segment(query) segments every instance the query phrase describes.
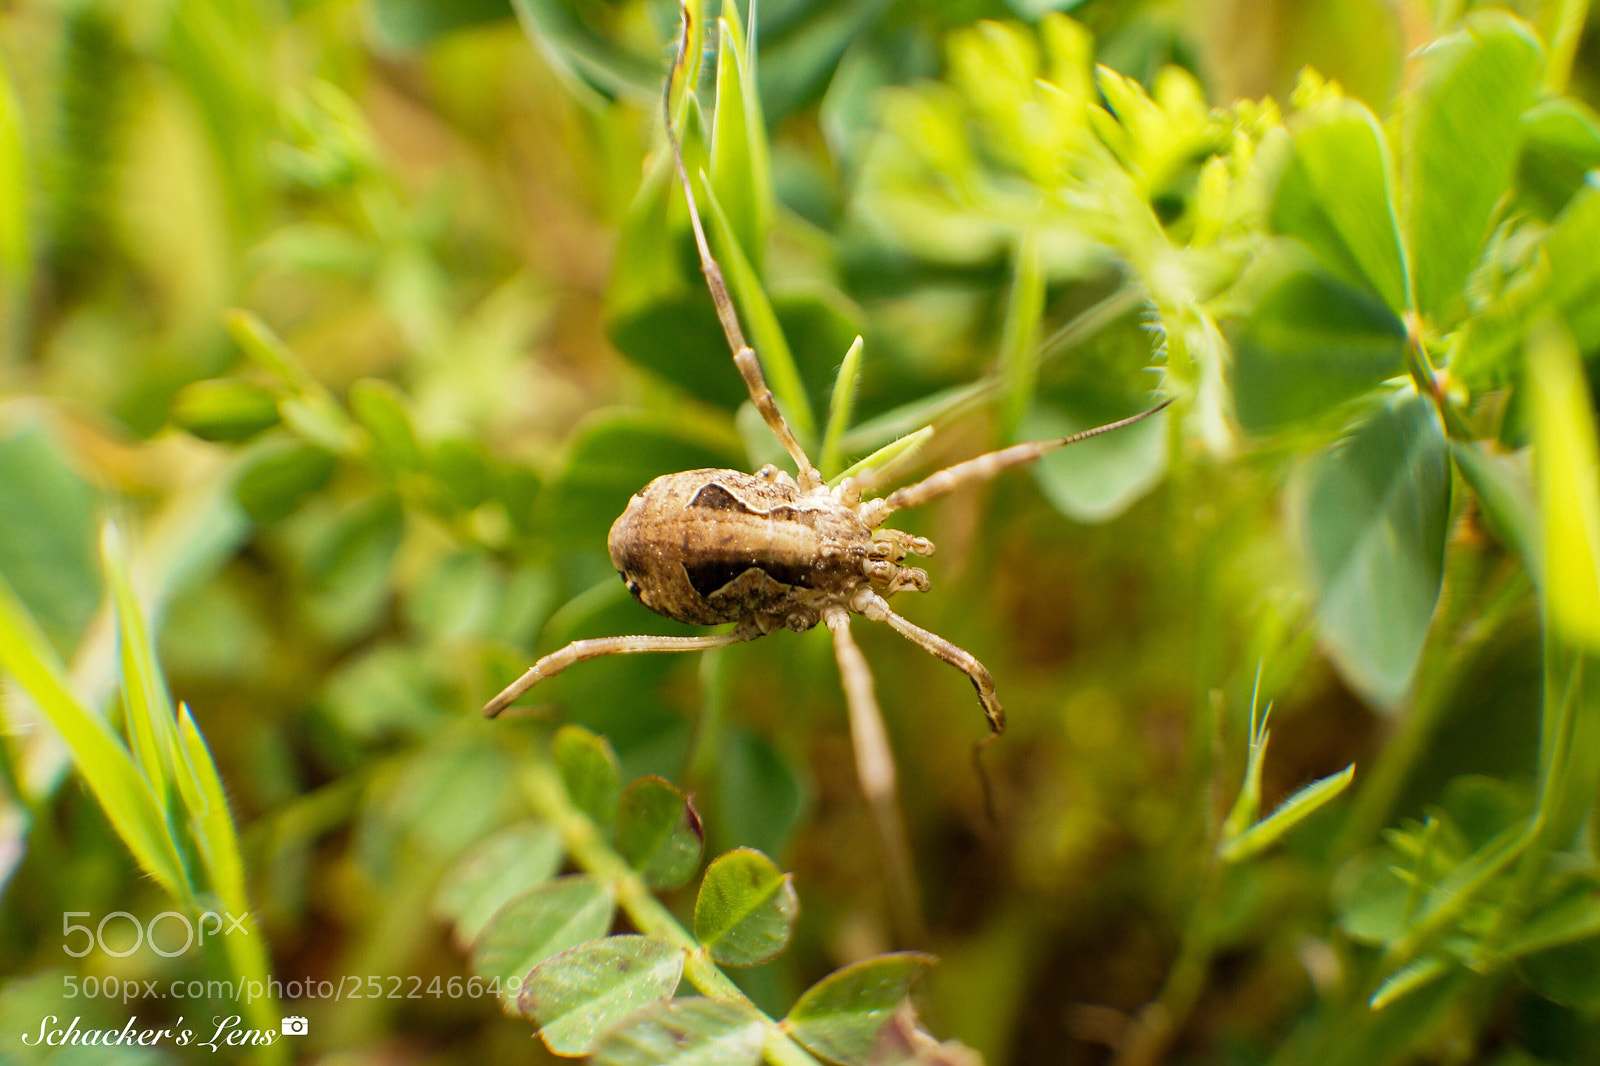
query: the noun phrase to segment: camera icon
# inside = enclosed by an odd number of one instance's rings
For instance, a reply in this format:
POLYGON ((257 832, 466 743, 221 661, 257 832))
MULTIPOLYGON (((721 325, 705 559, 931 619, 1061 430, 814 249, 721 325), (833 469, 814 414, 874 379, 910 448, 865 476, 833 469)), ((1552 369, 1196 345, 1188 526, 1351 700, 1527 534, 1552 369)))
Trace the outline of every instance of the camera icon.
POLYGON ((281 1019, 281 1032, 283 1036, 296 1035, 306 1035, 308 1031, 308 1022, 305 1017, 295 1016, 288 1016, 281 1019))

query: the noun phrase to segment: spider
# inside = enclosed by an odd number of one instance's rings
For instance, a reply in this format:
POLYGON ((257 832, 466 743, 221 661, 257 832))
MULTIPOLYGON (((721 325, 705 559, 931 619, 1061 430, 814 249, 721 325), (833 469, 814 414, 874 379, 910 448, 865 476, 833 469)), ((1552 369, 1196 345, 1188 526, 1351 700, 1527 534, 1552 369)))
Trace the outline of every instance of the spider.
MULTIPOLYGON (((768 464, 754 474, 722 469, 695 469, 658 477, 636 493, 608 534, 609 557, 630 593, 647 608, 677 621, 697 625, 734 624, 727 632, 701 636, 636 635, 577 640, 544 657, 484 706, 485 716, 497 716, 534 685, 582 661, 615 654, 703 651, 748 641, 784 628, 801 633, 823 623, 831 633, 847 701, 860 783, 884 840, 893 888, 916 914, 908 848, 895 800, 895 770, 867 662, 850 632, 851 615, 885 623, 917 646, 965 673, 971 679, 993 740, 1004 731, 1005 716, 990 673, 972 654, 896 613, 887 601, 899 591, 929 591, 927 572, 904 563, 908 556, 928 557, 935 551, 932 541, 884 526, 890 516, 1037 459, 1049 451, 1137 423, 1166 408, 1172 398, 1131 417, 1061 438, 1019 444, 953 465, 879 498, 863 499, 863 485, 848 476, 830 489, 778 409, 754 350, 747 343, 720 268, 709 247, 671 116, 673 74, 669 74, 663 98, 666 131, 705 277, 724 334, 753 404, 796 465, 796 476, 768 464)), ((690 29, 687 10, 674 71, 682 67, 690 29)))

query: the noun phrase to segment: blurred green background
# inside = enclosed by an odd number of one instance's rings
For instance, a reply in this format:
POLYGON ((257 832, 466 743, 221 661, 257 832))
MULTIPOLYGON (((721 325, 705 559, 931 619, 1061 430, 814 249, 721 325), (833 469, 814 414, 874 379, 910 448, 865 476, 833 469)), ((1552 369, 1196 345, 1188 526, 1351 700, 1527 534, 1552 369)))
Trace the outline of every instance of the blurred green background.
MULTIPOLYGON (((1404 59, 1479 5, 1414 1, 772 0, 758 8, 757 123, 771 161, 708 163, 744 246, 819 424, 851 339, 866 340, 848 459, 930 422, 938 430, 905 477, 1020 439, 1065 433, 1139 410, 1159 384, 1181 398, 1172 415, 907 515, 902 527, 936 541, 932 592, 895 606, 979 656, 995 675, 1011 729, 986 751, 999 815, 990 825, 968 751, 985 727, 965 679, 880 626, 857 624, 892 737, 926 914, 926 942, 898 944, 878 838, 856 784, 842 694, 825 630, 695 655, 600 659, 536 690, 537 716, 485 723, 477 708, 537 656, 579 636, 688 632, 631 601, 604 554, 609 522, 651 476, 704 465, 753 469, 775 455, 721 342, 663 166, 658 93, 677 36, 677 5, 656 0, 7 0, 0 16, 0 572, 68 667, 78 697, 119 722, 115 630, 99 546, 104 522, 118 528, 168 682, 210 744, 240 833, 251 905, 278 976, 462 976, 470 962, 433 902, 441 879, 476 842, 527 815, 517 768, 560 722, 609 737, 626 777, 658 773, 694 793, 712 853, 748 844, 794 872, 802 913, 790 951, 735 978, 774 1018, 829 969, 898 946, 939 955, 917 994, 924 1025, 997 1063, 1312 1062, 1349 1025, 1353 1062, 1600 1062, 1600 960, 1592 937, 1544 983, 1513 966, 1461 972, 1420 1005, 1370 1013, 1361 980, 1379 954, 1356 917, 1383 827, 1451 810, 1468 855, 1491 812, 1528 810, 1541 769, 1541 622, 1529 576, 1438 449, 1437 507, 1415 521, 1438 544, 1416 616, 1332 618, 1317 566, 1318 455, 1350 420, 1238 427, 1222 352, 1266 337, 1247 296, 1266 230, 1250 200, 1249 159, 1277 111, 1206 109, 1290 94, 1307 64, 1386 120, 1415 81, 1404 59), (1274 708, 1262 808, 1351 763, 1390 765, 1251 863, 1219 868, 1212 844, 1244 775, 1253 690, 1274 708), (1068 178, 1101 189, 1049 122, 1076 80, 1131 132, 1114 158, 1140 219, 1036 192, 1068 178), (1089 80, 1089 58, 1125 77, 1165 126, 1089 80), (1127 1034, 1151 1025, 1162 1035, 1146 1059, 1127 1034), (1205 200, 1232 179, 1230 208, 1205 200)), ((0 1056, 20 1062, 181 1061, 184 1052, 45 1052, 18 1042, 50 1012, 105 1022, 167 1015, 172 1004, 60 1000, 64 975, 149 979, 203 973, 215 960, 62 953, 61 912, 156 914, 165 907, 17 682, 7 682, 0 826, 0 1056)), ((541 1061, 548 1053, 488 997, 306 1002, 305 1061, 367 1063, 541 1061)), ((1576 57, 1566 98, 1577 118, 1556 162, 1528 156, 1496 219, 1553 219, 1600 156, 1581 3, 1512 6, 1576 57)), ((1468 379, 1477 436, 1526 444, 1504 375, 1468 379)), ((703 167, 713 88, 713 33, 688 152, 703 167)), ((1563 883, 1596 905, 1580 846, 1563 883)), ((1408 595, 1378 572, 1370 604, 1408 595)), ((1468 298, 1501 291, 1480 271, 1468 298)))

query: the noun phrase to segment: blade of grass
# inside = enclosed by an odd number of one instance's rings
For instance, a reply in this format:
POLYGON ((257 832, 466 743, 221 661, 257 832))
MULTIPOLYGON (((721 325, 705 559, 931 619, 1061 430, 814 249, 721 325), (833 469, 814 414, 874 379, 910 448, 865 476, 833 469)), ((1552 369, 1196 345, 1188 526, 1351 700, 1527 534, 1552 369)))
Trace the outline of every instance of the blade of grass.
POLYGON ((710 164, 711 177, 748 258, 759 274, 764 257, 764 245, 772 211, 772 185, 767 140, 753 65, 735 5, 725 4, 719 21, 719 52, 710 164))
POLYGON ((1223 823, 1221 830, 1221 844, 1226 847, 1247 830, 1259 815, 1264 761, 1271 734, 1267 726, 1272 707, 1270 701, 1264 714, 1260 712, 1258 704, 1262 667, 1259 663, 1252 695, 1250 710, 1248 750, 1244 781, 1236 801, 1223 823))
POLYGON ((1566 326, 1550 318, 1535 324, 1528 342, 1528 368, 1533 410, 1535 476, 1543 518, 1546 610, 1556 631, 1574 644, 1600 651, 1600 491, 1593 474, 1600 461, 1600 446, 1578 349, 1566 326))
POLYGON ((819 462, 820 469, 825 476, 839 467, 843 460, 841 443, 852 413, 855 398, 859 385, 864 341, 858 334, 848 350, 841 364, 832 393, 819 462))
POLYGON ((156 797, 165 798, 175 781, 173 757, 176 752, 173 709, 129 575, 125 548, 115 526, 108 523, 102 530, 101 553, 117 620, 119 657, 123 683, 128 737, 133 753, 156 797))
MULTIPOLYGON (((704 45, 705 16, 703 0, 684 0, 680 13, 687 22, 687 39, 678 58, 680 64, 672 72, 670 111, 674 127, 683 128, 689 104, 700 77, 704 45)), ((519 18, 523 6, 532 7, 534 0, 512 0, 519 7, 519 18)))
POLYGON ((4 64, 0 62, 0 277, 5 280, 7 290, 24 291, 29 283, 32 266, 28 230, 28 163, 22 110, 12 88, 10 76, 4 64))
MULTIPOLYGON (((237 829, 230 814, 223 785, 206 743, 186 705, 179 705, 178 724, 184 762, 179 774, 189 774, 198 802, 191 808, 194 830, 204 858, 211 886, 229 913, 242 916, 243 936, 224 936, 224 947, 234 976, 257 983, 258 988, 269 989, 270 963, 265 941, 249 904, 237 829)), ((251 1001, 247 1010, 256 1029, 271 1029, 278 1016, 275 1000, 270 995, 251 1001)))
POLYGON ((737 237, 709 179, 701 171, 700 184, 710 218, 711 238, 718 246, 730 288, 742 311, 755 348, 775 398, 797 437, 806 445, 814 442, 815 418, 795 361, 770 303, 753 268, 743 252, 737 237))
MULTIPOLYGON (((174 474, 174 482, 185 484, 144 525, 131 562, 144 579, 145 607, 153 626, 174 594, 210 572, 238 547, 250 526, 233 493, 241 459, 237 456, 220 463, 210 455, 174 474)), ((72 656, 69 687, 83 705, 94 709, 105 705, 120 682, 116 627, 111 603, 104 603, 72 656)), ((36 730, 17 741, 16 760, 31 804, 52 794, 68 768, 70 756, 55 730, 36 730)))
POLYGON ((845 455, 878 449, 925 426, 951 421, 980 408, 999 392, 999 378, 991 376, 968 385, 958 386, 939 391, 923 399, 910 402, 860 424, 843 435, 840 446, 845 455))
POLYGON ((1309 784, 1287 799, 1269 816, 1223 844, 1219 854, 1226 862, 1239 862, 1258 854, 1277 841, 1293 828, 1343 792, 1354 778, 1355 766, 1351 764, 1342 771, 1309 784))
POLYGON ((1036 343, 1044 307, 1045 286, 1038 254, 1038 239, 1034 230, 1028 230, 1017 249, 1012 285, 1000 342, 998 365, 1004 384, 1005 400, 1002 416, 1002 426, 1007 440, 1015 440, 1017 429, 1033 398, 1037 376, 1036 343))
POLYGON ((836 485, 846 478, 855 478, 863 483, 863 490, 882 480, 882 474, 890 465, 907 459, 926 444, 933 437, 934 431, 932 426, 925 427, 894 441, 854 464, 829 481, 829 485, 836 485))
POLYGON ((1441 957, 1430 955, 1417 960, 1387 978, 1369 999, 1369 1007, 1375 1011, 1380 1010, 1402 997, 1432 982, 1445 974, 1449 967, 1441 957))
POLYGON ((61 668, 43 634, 6 582, 0 579, 0 663, 27 692, 63 738, 78 769, 116 831, 133 854, 139 865, 173 897, 187 902, 193 896, 157 800, 128 751, 101 718, 87 710, 67 689, 61 668))
POLYGON ((511 5, 524 32, 575 96, 599 110, 605 97, 625 98, 641 105, 658 98, 659 74, 655 65, 616 47, 578 20, 568 5, 550 0, 511 0, 511 5))

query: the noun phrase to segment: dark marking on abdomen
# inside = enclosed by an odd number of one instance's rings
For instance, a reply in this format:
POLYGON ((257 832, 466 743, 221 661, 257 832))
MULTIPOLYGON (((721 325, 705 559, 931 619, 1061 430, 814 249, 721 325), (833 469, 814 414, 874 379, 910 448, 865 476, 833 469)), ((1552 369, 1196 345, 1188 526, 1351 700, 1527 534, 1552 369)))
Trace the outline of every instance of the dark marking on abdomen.
POLYGON ((717 558, 683 564, 690 585, 701 597, 708 598, 750 569, 755 568, 763 571, 774 580, 784 585, 808 588, 813 587, 810 581, 811 572, 809 568, 800 564, 742 558, 717 558))
POLYGON ((716 482, 710 482, 698 490, 687 505, 692 508, 702 508, 721 511, 737 511, 749 514, 753 512, 727 489, 716 482))

